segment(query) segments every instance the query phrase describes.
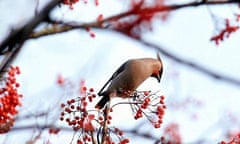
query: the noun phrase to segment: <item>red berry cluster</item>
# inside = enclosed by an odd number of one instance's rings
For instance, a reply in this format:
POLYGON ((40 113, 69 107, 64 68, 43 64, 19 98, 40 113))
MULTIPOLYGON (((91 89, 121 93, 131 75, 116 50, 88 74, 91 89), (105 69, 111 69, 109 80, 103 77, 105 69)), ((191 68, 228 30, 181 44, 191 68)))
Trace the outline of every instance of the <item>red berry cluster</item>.
MULTIPOLYGON (((121 137, 123 136, 123 131, 119 130, 121 129, 116 128, 114 129, 115 133, 116 134, 121 137)), ((126 144, 130 142, 131 141, 127 138, 125 138, 121 140, 120 143, 121 144, 126 144)))
POLYGON ((58 134, 60 132, 60 128, 49 128, 49 134, 58 134))
POLYGON ((240 22, 240 14, 235 14, 236 18, 236 21, 239 22, 240 22))
POLYGON ((143 91, 145 92, 136 92, 135 96, 133 96, 133 102, 131 102, 135 111, 135 115, 134 117, 136 120, 142 117, 143 117, 143 115, 147 117, 149 121, 153 124, 155 128, 160 128, 161 125, 163 121, 164 111, 165 113, 166 106, 164 102, 165 97, 154 94, 148 91, 143 91))
POLYGON ((92 32, 90 27, 88 27, 87 26, 86 31, 90 33, 88 34, 93 38, 97 37, 95 36, 97 35, 93 32, 92 32))
POLYGON ((157 10, 162 9, 167 9, 166 5, 164 4, 164 0, 160 0, 150 1, 153 3, 151 4, 146 1, 142 0, 131 0, 131 10, 129 11, 132 15, 132 18, 130 19, 117 19, 119 18, 114 19, 113 23, 112 25, 114 29, 132 37, 136 38, 140 38, 142 33, 146 31, 150 31, 153 29, 152 26, 153 20, 157 18, 161 18, 161 20, 166 20, 168 15, 169 15, 169 11, 158 13, 159 11, 157 10))
MULTIPOLYGON (((87 106, 90 101, 91 103, 94 97, 95 99, 96 95, 96 94, 92 93, 95 91, 92 89, 90 89, 89 92, 86 92, 87 95, 82 95, 82 97, 79 97, 75 99, 71 99, 66 102, 66 104, 64 103, 61 104, 61 107, 64 111, 61 112, 61 115, 60 120, 63 121, 65 120, 68 124, 70 126, 72 126, 75 131, 80 130, 78 129, 83 129, 86 131, 94 131, 94 126, 93 126, 91 121, 95 118, 95 115, 91 114, 89 114, 87 110, 87 106)), ((83 87, 82 89, 87 91, 86 87, 83 87)))
MULTIPOLYGON (((62 0, 62 3, 66 5, 69 5, 70 9, 73 9, 73 5, 77 3, 78 2, 80 1, 78 0, 62 0)), ((97 6, 99 5, 99 0, 95 0, 94 2, 96 7, 97 6)), ((83 0, 84 5, 85 4, 88 4, 88 0, 83 0)))
POLYGON ((81 135, 83 136, 77 140, 77 144, 87 144, 87 143, 92 141, 91 135, 87 134, 83 134, 85 135, 81 135))
MULTIPOLYGON (((107 125, 110 125, 111 124, 112 116, 111 117, 110 113, 107 113, 107 116, 105 116, 106 112, 104 111, 107 109, 105 109, 99 113, 100 117, 99 115, 98 119, 100 126, 104 126, 105 121, 107 125)), ((112 107, 111 109, 110 107, 109 112, 114 112, 113 111, 112 107)))
POLYGON ((100 27, 104 27, 103 22, 104 19, 103 14, 99 14, 97 18, 97 21, 100 27))
POLYGON ((131 141, 127 138, 124 138, 123 135, 124 134, 123 131, 122 131, 118 128, 109 128, 108 131, 106 138, 106 144, 115 144, 119 143, 117 144, 127 144, 131 141), (119 142, 116 143, 115 140, 114 136, 116 136, 116 140, 119 142))
MULTIPOLYGON (((106 144, 116 144, 109 135, 108 137, 107 135, 106 140, 106 144)), ((131 141, 127 138, 120 140, 121 141, 117 144, 127 144, 131 141)))
MULTIPOLYGON (((114 141, 118 141, 118 144, 125 144, 129 143, 129 139, 128 138, 124 138, 123 133, 124 135, 123 131, 122 131, 118 128, 114 127, 110 127, 108 126, 108 129, 106 139, 106 144, 115 144, 117 143, 114 141), (116 139, 114 139, 114 134, 116 137, 116 139)), ((100 126, 102 126, 103 127, 105 122, 108 125, 112 124, 111 123, 112 117, 108 112, 106 117, 105 115, 105 119, 101 116, 100 118, 99 116, 99 120, 100 126)), ((109 110, 110 113, 114 111, 113 110, 111 107, 109 110)), ((106 109, 101 113, 106 114, 106 109)), ((100 128, 99 130, 103 129, 104 128, 100 128)))
POLYGON ((93 120, 95 120, 95 115, 94 113, 90 113, 87 109, 88 104, 92 102, 95 97, 96 99, 96 95, 93 88, 90 88, 88 91, 87 87, 84 86, 84 81, 81 81, 80 92, 80 97, 78 97, 74 99, 67 100, 67 102, 61 104, 61 108, 64 110, 61 113, 60 120, 63 121, 67 122, 68 125, 72 127, 74 131, 79 131, 81 136, 81 137, 78 138, 77 143, 77 144, 81 144, 86 142, 90 142, 92 141, 91 136, 91 132, 95 131, 96 128, 95 127, 93 123, 93 120))
POLYGON ((179 130, 179 125, 176 123, 170 123, 165 127, 163 135, 165 136, 160 138, 161 144, 181 144, 182 142, 181 136, 179 130))
POLYGON ((11 66, 7 74, 7 78, 2 81, 2 88, 0 88, 0 133, 4 133, 8 132, 13 125, 14 121, 14 116, 18 113, 17 106, 21 106, 21 101, 19 100, 23 97, 21 96, 23 95, 19 94, 18 89, 20 85, 17 81, 15 76, 20 74, 20 70, 18 66, 17 67, 13 67, 11 66))
POLYGON ((63 86, 65 84, 65 80, 62 75, 58 75, 57 79, 57 83, 59 86, 63 86))
POLYGON ((95 0, 95 5, 98 6, 99 4, 99 0, 95 0))
MULTIPOLYGON (((96 96, 96 95, 93 88, 88 89, 85 85, 85 81, 81 81, 80 84, 79 94, 80 96, 79 97, 68 100, 64 103, 61 104, 62 111, 61 113, 60 120, 65 122, 70 126, 74 129, 72 130, 79 132, 78 134, 77 141, 75 138, 77 144, 89 143, 93 142, 96 137, 100 142, 103 138, 103 133, 105 133, 105 138, 106 144, 115 144, 117 140, 119 144, 125 144, 129 143, 129 139, 124 138, 123 136, 123 132, 117 128, 113 128, 109 126, 111 124, 112 116, 109 114, 114 111, 113 110, 112 108, 100 110, 93 109, 95 110, 88 109, 90 108, 93 101, 96 96), (95 136, 94 133, 98 133, 98 136, 95 136), (107 129, 107 131, 102 132, 104 131, 102 130, 107 129), (112 138, 114 134, 116 138, 112 138), (102 134, 102 138, 101 137, 102 134)), ((60 85, 65 83, 62 77, 61 76, 58 80, 58 84, 61 84, 60 85)), ((54 130, 50 132, 54 133, 54 130)))
MULTIPOLYGON (((230 25, 230 21, 231 20, 227 19, 225 21, 225 28, 223 30, 222 29, 220 33, 214 36, 209 40, 214 41, 215 41, 216 45, 218 45, 220 41, 223 41, 225 37, 226 38, 229 38, 230 34, 234 33, 235 32, 239 29, 239 26, 234 26, 230 25)), ((238 22, 238 17, 237 20, 238 22)))
POLYGON ((62 0, 62 3, 66 5, 69 5, 70 9, 73 9, 73 4, 77 3, 79 0, 62 0))
POLYGON ((221 141, 220 144, 240 144, 240 133, 237 133, 236 136, 233 137, 232 140, 228 141, 230 142, 221 141))

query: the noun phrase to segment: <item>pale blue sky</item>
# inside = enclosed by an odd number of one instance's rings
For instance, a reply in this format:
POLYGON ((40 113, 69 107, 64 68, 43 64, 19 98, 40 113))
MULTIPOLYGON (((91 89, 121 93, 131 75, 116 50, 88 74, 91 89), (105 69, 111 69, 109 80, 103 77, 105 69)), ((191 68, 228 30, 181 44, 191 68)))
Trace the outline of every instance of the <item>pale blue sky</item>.
MULTIPOLYGON (((93 87, 98 90, 106 81, 120 64, 129 58, 148 57, 155 57, 156 54, 137 42, 129 39, 125 36, 107 31, 93 30, 96 34, 96 38, 91 38, 88 33, 83 30, 77 30, 70 32, 53 36, 44 37, 36 40, 31 40, 25 43, 24 47, 15 64, 19 65, 23 71, 20 77, 22 84, 21 90, 25 97, 23 109, 32 104, 30 111, 34 112, 40 105, 47 107, 52 104, 46 101, 50 96, 56 94, 55 80, 59 73, 70 78, 78 84, 79 78, 85 78, 89 87, 93 87), (35 105, 36 98, 38 100, 35 105)), ((162 93, 166 96, 169 107, 164 118, 164 125, 171 122, 177 122, 181 124, 180 129, 185 143, 194 141, 201 137, 207 138, 214 143, 221 141, 223 137, 221 132, 228 126, 227 111, 240 114, 238 107, 240 103, 240 91, 238 87, 213 79, 194 70, 188 67, 174 63, 171 59, 162 56, 165 68, 161 85, 151 79, 148 80, 139 88, 144 89, 160 89, 162 93), (192 106, 177 109, 169 105, 190 96, 203 102, 203 106, 199 107, 192 106), (194 121, 190 115, 196 113, 198 118, 194 121), (179 73, 175 78, 171 74, 174 72, 179 73), (221 120, 226 117, 225 121, 221 120)), ((205 6, 197 8, 190 8, 172 12, 169 18, 166 22, 160 22, 158 21, 154 23, 154 31, 146 33, 144 37, 147 39, 164 46, 170 51, 184 58, 197 63, 214 71, 239 78, 240 68, 239 46, 240 32, 235 33, 217 47, 214 42, 210 42, 210 38, 214 33, 214 24, 205 6)), ((30 16, 33 9, 30 5, 34 3, 32 0, 25 0, 25 4, 17 0, 13 5, 11 1, 0 1, 0 8, 1 13, 0 22, 0 33, 5 34, 9 23, 13 25, 23 22, 30 16)), ((104 2, 100 2, 100 8, 91 10, 92 5, 88 7, 79 5, 82 11, 77 11, 77 4, 75 7, 77 14, 73 13, 71 14, 65 12, 70 11, 67 7, 62 10, 63 15, 61 15, 64 19, 73 18, 81 18, 87 20, 94 20, 97 15, 101 12, 108 16, 113 10, 115 14, 125 6, 119 6, 119 2, 111 2, 111 12, 104 2)), ((120 109, 116 110, 116 119, 112 119, 115 125, 127 128, 137 122, 131 118, 131 111, 127 116, 128 106, 120 109), (119 113, 125 113, 119 117, 119 113)), ((212 10, 220 11, 229 12, 229 9, 214 9, 212 10)), ((26 137, 18 133, 15 137, 26 137)), ((14 138, 9 137, 10 141, 14 143, 14 138)), ((132 144, 139 143, 131 141, 132 144)), ((150 124, 148 128, 152 128, 150 124)))

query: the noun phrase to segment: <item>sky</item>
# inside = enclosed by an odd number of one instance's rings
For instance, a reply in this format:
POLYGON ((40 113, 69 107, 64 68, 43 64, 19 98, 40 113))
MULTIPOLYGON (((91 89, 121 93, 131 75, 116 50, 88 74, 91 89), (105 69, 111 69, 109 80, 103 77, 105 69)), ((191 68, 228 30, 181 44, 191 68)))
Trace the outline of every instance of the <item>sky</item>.
MULTIPOLYGON (((76 30, 65 33, 27 41, 15 63, 21 67, 22 73, 19 79, 22 86, 21 91, 24 95, 22 113, 39 111, 39 107, 48 108, 60 94, 59 90, 56 86, 56 78, 60 74, 76 83, 83 77, 86 81, 87 86, 92 87, 99 90, 119 65, 131 58, 152 57, 156 57, 156 53, 150 50, 136 41, 128 38, 121 34, 108 31, 92 29, 96 34, 96 38, 91 38, 87 32, 83 30, 76 30)), ((139 89, 159 89, 166 97, 168 109, 164 118, 164 126, 172 122, 176 122, 180 124, 180 130, 184 143, 188 143, 196 141, 200 137, 208 139, 215 144, 223 139, 222 132, 228 128, 235 130, 239 128, 239 124, 232 124, 230 120, 230 114, 239 115, 240 91, 238 87, 209 77, 190 68, 175 62, 160 53, 162 57, 164 65, 164 71, 162 81, 159 85, 154 79, 149 79, 142 84, 139 89), (187 104, 182 107, 181 102, 190 97, 194 100, 198 101, 202 104, 187 104)), ((201 7, 197 8, 191 8, 175 11, 171 13, 166 22, 158 21, 154 22, 153 27, 154 31, 146 32, 144 36, 145 39, 164 46, 167 50, 179 56, 222 74, 232 76, 240 79, 239 75, 240 69, 239 44, 240 32, 237 32, 218 46, 216 46, 214 42, 210 42, 210 38, 215 32, 215 23, 210 15, 208 7, 201 7)), ((11 1, 0 1, 0 8, 1 12, 0 21, 0 42, 7 31, 9 24, 14 26, 25 22, 33 14, 28 12, 34 10, 34 1, 29 0, 25 0, 25 4, 17 0, 13 5, 11 1)), ((89 21, 94 20, 100 12, 107 16, 125 9, 124 5, 119 5, 120 1, 112 2, 111 7, 106 8, 104 2, 96 9, 92 5, 76 5, 74 12, 68 9, 68 7, 63 8, 60 13, 53 14, 54 17, 62 18, 67 20, 71 18, 89 21), (76 9, 79 6, 80 10, 76 9)), ((116 110, 113 121, 118 127, 128 128, 139 122, 133 120, 129 107, 122 107, 116 110), (124 116, 119 116, 119 113, 124 113, 124 116)), ((229 16, 230 12, 229 8, 216 7, 209 9, 220 17, 229 16)), ((14 144, 14 138, 21 137, 29 137, 27 135, 17 133, 7 139, 14 144)), ((40 7, 44 5, 45 1, 40 1, 40 7)), ((155 135, 162 132, 154 131, 155 135)), ((63 138, 69 137, 70 133, 63 138)), ((151 124, 146 124, 150 128, 151 124)), ((61 136, 56 138, 61 140, 61 136)), ((139 141, 130 143, 139 143, 139 141)))

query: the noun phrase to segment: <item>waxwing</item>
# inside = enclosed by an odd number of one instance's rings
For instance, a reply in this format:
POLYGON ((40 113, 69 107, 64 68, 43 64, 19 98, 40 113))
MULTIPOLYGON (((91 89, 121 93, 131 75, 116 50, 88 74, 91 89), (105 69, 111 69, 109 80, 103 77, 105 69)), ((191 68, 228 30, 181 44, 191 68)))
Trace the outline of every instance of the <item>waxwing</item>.
POLYGON ((131 59, 122 64, 106 83, 98 93, 99 96, 102 96, 101 100, 96 104, 95 108, 100 109, 102 109, 109 100, 113 97, 117 97, 126 98, 133 94, 140 84, 150 77, 154 77, 155 78, 160 82, 161 76, 162 76, 163 68, 162 62, 158 53, 157 58, 157 59, 150 58, 132 59, 131 59), (107 85, 109 85, 105 91, 103 91, 107 85))

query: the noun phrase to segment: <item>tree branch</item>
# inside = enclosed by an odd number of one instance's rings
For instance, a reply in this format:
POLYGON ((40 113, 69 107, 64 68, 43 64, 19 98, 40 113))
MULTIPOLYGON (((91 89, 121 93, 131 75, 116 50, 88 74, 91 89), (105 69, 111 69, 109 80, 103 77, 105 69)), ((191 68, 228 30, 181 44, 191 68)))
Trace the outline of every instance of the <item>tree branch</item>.
MULTIPOLYGON (((148 12, 155 13, 176 10, 189 7, 192 7, 208 5, 218 5, 233 4, 240 3, 239 0, 234 0, 224 1, 220 0, 216 1, 217 0, 211 1, 206 1, 204 0, 199 2, 199 1, 183 4, 164 6, 165 7, 148 8, 150 7, 145 8, 135 9, 107 18, 99 22, 95 22, 77 25, 66 24, 62 23, 62 24, 57 30, 56 28, 49 31, 48 31, 41 33, 32 33, 33 29, 41 22, 47 19, 48 20, 48 16, 49 12, 62 0, 56 0, 51 2, 40 12, 40 13, 27 24, 22 28, 18 30, 13 32, 4 42, 0 45, 0 53, 3 53, 6 48, 8 47, 10 48, 18 43, 24 42, 26 40, 32 38, 38 38, 44 36, 53 34, 60 33, 76 29, 84 28, 89 27, 93 27, 103 29, 101 25, 101 24, 106 23, 111 23, 112 21, 116 21, 116 19, 118 19, 133 15, 137 15, 140 13, 148 12)), ((199 65, 182 58, 171 53, 159 46, 142 40, 138 40, 138 41, 147 46, 151 48, 161 52, 164 55, 172 59, 177 62, 192 68, 205 74, 211 77, 239 86, 240 84, 240 80, 217 73, 211 70, 205 68, 199 65)), ((51 22, 55 23, 54 21, 51 22)))
POLYGON ((117 15, 112 16, 105 19, 100 22, 94 22, 87 24, 80 25, 62 29, 62 31, 57 31, 55 32, 38 35, 37 37, 31 36, 31 34, 33 31, 41 22, 50 20, 49 19, 49 14, 54 7, 58 4, 59 4, 61 0, 53 0, 37 15, 33 18, 25 25, 21 28, 12 32, 0 45, 0 54, 3 54, 7 47, 10 51, 12 47, 18 43, 21 43, 30 38, 35 38, 51 34, 54 34, 67 31, 81 27, 91 26, 95 26, 100 27, 100 23, 106 23, 120 19, 128 16, 141 14, 142 13, 157 13, 167 11, 171 11, 189 7, 194 7, 206 5, 223 5, 228 4, 239 3, 239 0, 234 0, 224 1, 220 0, 208 1, 202 0, 204 1, 199 1, 183 4, 178 4, 159 7, 149 7, 137 9, 133 9, 129 11, 121 13, 117 15))
POLYGON ((29 34, 29 38, 37 38, 48 35, 66 32, 71 30, 85 28, 89 27, 96 28, 105 29, 112 25, 110 24, 117 21, 120 19, 134 15, 139 15, 143 13, 159 13, 169 11, 178 10, 184 8, 192 7, 205 6, 223 5, 230 4, 235 4, 240 3, 240 1, 238 0, 231 0, 227 1, 217 0, 219 1, 216 0, 212 1, 199 1, 183 4, 168 5, 160 7, 159 6, 155 7, 148 7, 144 8, 134 9, 106 18, 101 21, 95 21, 93 22, 80 24, 66 23, 62 21, 56 21, 49 19, 51 20, 47 21, 53 24, 57 24, 61 25, 56 29, 56 27, 55 27, 52 29, 46 30, 41 32, 33 33, 30 36, 29 34), (105 26, 107 27, 102 27, 103 24, 107 25, 105 26))
MULTIPOLYGON (((14 132, 27 130, 31 130, 37 128, 43 130, 47 129, 52 128, 52 127, 61 129, 61 131, 72 132, 73 132, 73 129, 71 127, 67 127, 48 125, 38 125, 36 128, 36 125, 27 125, 25 126, 17 126, 12 128, 8 133, 14 132)), ((153 140, 159 140, 159 138, 155 137, 149 133, 142 133, 137 130, 137 129, 124 129, 123 131, 126 133, 132 134, 142 137, 153 140)))
POLYGON ((16 44, 22 43, 27 39, 28 39, 30 34, 32 33, 33 29, 37 26, 42 22, 48 18, 50 11, 62 0, 53 0, 47 4, 39 14, 34 17, 25 25, 21 28, 17 30, 12 31, 10 35, 0 44, 0 54, 4 54, 3 53, 8 50, 5 49, 7 49, 11 50, 16 44))
POLYGON ((232 84, 236 86, 240 86, 240 79, 235 78, 231 77, 218 73, 217 72, 206 68, 198 64, 194 63, 190 61, 180 57, 168 51, 162 47, 158 45, 144 41, 145 40, 141 40, 135 39, 139 42, 144 45, 145 45, 150 48, 160 52, 160 53, 173 60, 176 62, 191 68, 204 74, 213 78, 226 82, 230 84, 232 84))
MULTIPOLYGON (((231 77, 218 73, 217 72, 206 68, 198 64, 192 62, 186 59, 180 57, 168 51, 162 47, 158 45, 149 42, 143 41, 145 40, 136 39, 132 37, 129 37, 141 43, 144 45, 145 45, 150 48, 160 52, 162 54, 178 63, 184 65, 202 73, 210 77, 223 81, 236 86, 240 86, 240 79, 232 77, 231 77)), ((81 26, 79 27, 83 28, 81 26)), ((77 29, 77 25, 76 27, 77 29)), ((68 30, 70 30, 69 28, 68 30)))
POLYGON ((208 5, 211 6, 216 5, 220 5, 233 4, 240 3, 240 1, 238 0, 230 0, 226 1, 218 0, 210 1, 204 0, 202 1, 196 1, 188 3, 182 4, 176 4, 160 6, 152 7, 141 8, 137 9, 133 9, 129 11, 113 16, 110 17, 104 20, 103 21, 103 22, 114 21, 119 19, 122 18, 133 15, 138 15, 144 13, 156 13, 170 11, 182 9, 182 8, 195 7, 208 5))
POLYGON ((8 52, 5 54, 3 59, 0 63, 0 78, 2 77, 5 72, 6 72, 9 65, 14 61, 18 54, 22 46, 22 44, 18 44, 13 50, 8 52))

